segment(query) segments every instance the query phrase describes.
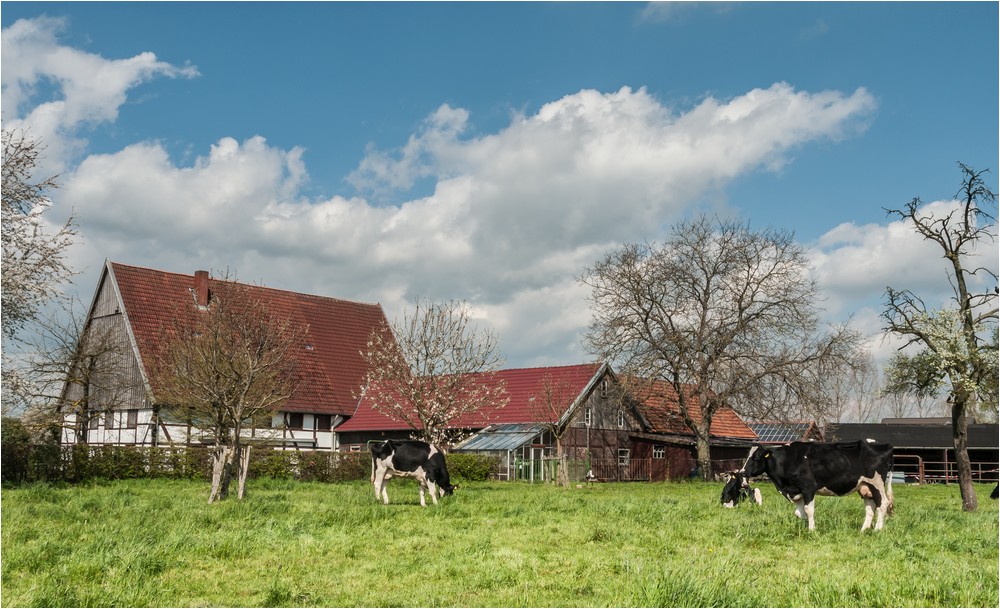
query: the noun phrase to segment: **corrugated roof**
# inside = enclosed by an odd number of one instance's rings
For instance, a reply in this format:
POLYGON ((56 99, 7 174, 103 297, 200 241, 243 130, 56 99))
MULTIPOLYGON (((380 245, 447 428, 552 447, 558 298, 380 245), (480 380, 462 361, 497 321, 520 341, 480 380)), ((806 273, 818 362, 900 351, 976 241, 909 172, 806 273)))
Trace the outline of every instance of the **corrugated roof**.
POLYGON ((480 431, 475 435, 455 446, 452 451, 489 451, 512 450, 516 449, 530 441, 545 429, 543 425, 533 424, 501 424, 499 425, 492 425, 480 431))
MULTIPOLYGON (((266 303, 272 312, 295 323, 308 326, 308 342, 297 355, 303 382, 299 392, 283 406, 283 410, 347 415, 354 412, 356 401, 352 395, 360 389, 366 367, 360 354, 367 344, 371 332, 385 324, 385 317, 380 305, 361 303, 244 284, 253 296, 266 303)), ((195 311, 192 289, 194 276, 131 266, 109 261, 107 266, 115 281, 144 365, 150 361, 162 329, 179 310, 195 311)), ((209 291, 219 284, 219 280, 209 279, 209 291)))
MULTIPOLYGON (((951 425, 942 425, 934 423, 928 425, 904 424, 868 424, 834 423, 826 427, 827 441, 845 441, 871 439, 890 444, 897 448, 931 448, 954 449, 954 442, 951 425)), ((998 424, 969 424, 968 429, 968 448, 973 449, 998 449, 998 424)))
MULTIPOLYGON (((503 382, 508 400, 504 407, 486 412, 470 413, 454 421, 452 427, 460 429, 476 429, 499 423, 510 423, 514 424, 544 422, 542 418, 549 418, 537 400, 543 399, 546 384, 557 389, 556 393, 562 406, 553 421, 566 410, 585 389, 603 365, 595 364, 501 370, 491 374, 474 375, 488 382, 503 382)), ((367 395, 361 399, 355 412, 349 420, 337 428, 337 432, 408 430, 409 426, 403 421, 377 410, 372 400, 367 395)))

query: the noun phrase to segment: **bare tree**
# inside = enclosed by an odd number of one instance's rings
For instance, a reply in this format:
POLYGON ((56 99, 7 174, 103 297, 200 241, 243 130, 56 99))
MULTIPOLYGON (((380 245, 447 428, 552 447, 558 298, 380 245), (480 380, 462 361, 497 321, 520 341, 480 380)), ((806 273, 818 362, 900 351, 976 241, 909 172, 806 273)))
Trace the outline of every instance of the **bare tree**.
POLYGON ((542 380, 542 385, 539 394, 530 398, 530 412, 532 419, 542 427, 545 433, 550 434, 555 441, 558 463, 556 483, 561 486, 569 486, 568 462, 562 446, 562 438, 570 428, 570 421, 567 416, 569 408, 577 396, 577 391, 564 379, 556 379, 550 374, 546 374, 542 380))
POLYGON ((67 428, 77 442, 87 442, 90 423, 100 416, 127 407, 143 399, 146 393, 135 361, 132 357, 125 329, 120 318, 88 319, 77 302, 66 300, 61 306, 38 318, 32 324, 33 333, 23 341, 26 347, 16 381, 4 387, 8 397, 14 397, 22 407, 26 424, 35 431, 67 428))
POLYGON ((487 418, 490 412, 506 404, 507 398, 502 381, 495 376, 503 361, 498 349, 498 340, 492 332, 474 327, 468 306, 463 302, 418 300, 412 314, 405 314, 390 326, 377 329, 372 333, 363 356, 368 368, 363 391, 376 409, 406 423, 413 431, 414 436, 436 445, 447 445, 459 439, 455 433, 462 433, 452 425, 471 412, 487 418))
POLYGON ((994 207, 998 197, 983 181, 984 171, 978 171, 959 163, 963 176, 962 184, 956 196, 959 205, 949 213, 937 214, 924 208, 919 198, 915 198, 900 209, 886 209, 887 214, 909 223, 924 239, 937 244, 947 262, 946 270, 953 292, 951 305, 940 309, 931 309, 912 291, 887 287, 883 312, 884 330, 902 337, 906 342, 903 348, 915 345, 922 349, 913 355, 901 352, 888 371, 890 385, 902 387, 909 383, 912 392, 918 395, 932 395, 946 384, 950 402, 957 470, 963 510, 974 511, 978 507, 968 452, 967 415, 975 410, 980 399, 989 399, 998 382, 997 348, 991 338, 995 336, 998 316, 996 283, 997 273, 988 267, 975 267, 972 259, 978 243, 996 241, 995 217, 985 207, 994 207), (988 275, 994 285, 981 292, 973 292, 972 279, 979 274, 988 275))
POLYGON ((589 349, 600 357, 618 362, 622 375, 669 383, 677 394, 681 416, 696 438, 698 464, 704 476, 710 476, 710 430, 713 417, 722 406, 730 406, 745 414, 774 415, 770 398, 782 394, 784 404, 814 400, 818 389, 810 382, 822 371, 856 356, 858 337, 845 326, 822 332, 819 320, 819 289, 809 275, 806 254, 787 232, 770 229, 756 233, 743 223, 714 221, 704 216, 672 226, 669 239, 664 244, 630 244, 611 252, 584 273, 581 281, 592 289, 593 318, 586 339, 589 349), (701 409, 700 420, 692 416, 695 398, 701 409))
POLYGON ((238 499, 244 498, 250 445, 244 431, 272 413, 293 395, 300 383, 297 373, 297 353, 306 343, 307 329, 273 312, 267 304, 254 296, 247 286, 227 280, 215 281, 209 305, 203 309, 194 305, 178 310, 174 320, 164 328, 161 344, 151 375, 158 402, 168 405, 180 416, 188 419, 195 428, 211 437, 213 448, 213 477, 209 503, 228 497, 230 480, 234 477, 238 480, 238 499))
POLYGON ((33 174, 43 149, 39 141, 28 138, 23 131, 11 131, 2 129, 3 154, 2 177, 2 234, 2 299, 3 338, 12 339, 29 323, 36 319, 42 306, 58 294, 58 286, 74 274, 65 260, 66 252, 76 234, 72 216, 60 227, 51 230, 44 216, 51 204, 46 192, 57 187, 55 176, 33 182, 33 174))

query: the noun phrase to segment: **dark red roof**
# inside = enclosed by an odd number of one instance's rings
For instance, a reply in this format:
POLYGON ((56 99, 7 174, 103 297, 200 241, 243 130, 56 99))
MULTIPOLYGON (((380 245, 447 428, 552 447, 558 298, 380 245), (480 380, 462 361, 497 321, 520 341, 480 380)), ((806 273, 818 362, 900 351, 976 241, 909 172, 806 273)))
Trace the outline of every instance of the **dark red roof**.
MULTIPOLYGON (((640 410, 650 425, 653 433, 684 435, 693 435, 692 431, 685 423, 681 415, 678 395, 671 384, 661 381, 657 381, 650 385, 644 383, 634 392, 640 399, 640 410)), ((710 430, 710 437, 756 440, 757 436, 732 409, 723 406, 714 413, 710 430)), ((703 420, 698 398, 688 392, 686 396, 688 401, 691 418, 698 424, 703 420)))
MULTIPOLYGON (((504 407, 487 412, 471 413, 453 422, 452 427, 463 429, 477 429, 492 424, 549 422, 560 417, 585 390, 601 369, 602 364, 584 364, 580 365, 502 370, 490 375, 477 375, 484 379, 492 377, 494 382, 504 382, 508 401, 504 407), (561 405, 555 408, 556 414, 553 418, 544 404, 546 384, 552 388, 553 401, 561 405)), ((364 397, 353 416, 335 431, 385 431, 410 429, 406 423, 375 409, 371 399, 364 397)))
MULTIPOLYGON (((354 395, 359 391, 366 369, 361 354, 372 331, 386 323, 380 304, 366 304, 251 285, 245 285, 254 297, 266 303, 272 313, 308 327, 308 341, 297 357, 304 381, 299 391, 283 406, 281 410, 337 414, 353 414, 356 402, 354 395)), ((162 329, 181 307, 193 307, 194 276, 130 266, 108 261, 108 268, 116 284, 143 363, 150 361, 162 329)), ((209 289, 218 284, 217 280, 209 279, 209 289)))

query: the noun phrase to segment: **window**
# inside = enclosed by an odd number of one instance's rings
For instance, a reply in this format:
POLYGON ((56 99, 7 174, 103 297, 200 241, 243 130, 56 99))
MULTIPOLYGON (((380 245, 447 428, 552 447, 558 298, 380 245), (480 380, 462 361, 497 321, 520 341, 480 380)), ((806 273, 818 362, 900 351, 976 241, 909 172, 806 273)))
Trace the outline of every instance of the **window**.
POLYGON ((110 429, 114 428, 114 421, 115 417, 114 412, 115 411, 109 410, 105 412, 105 417, 104 426, 106 429, 110 429))
POLYGON ((603 379, 600 384, 600 398, 606 398, 608 393, 608 379, 603 379))
POLYGON ((351 453, 352 452, 361 452, 361 445, 351 445, 349 449, 351 453))
POLYGON ((303 427, 304 416, 303 413, 287 413, 287 425, 289 429, 302 429, 303 427))
POLYGON ((98 429, 99 425, 99 415, 95 414, 90 417, 89 423, 89 429, 98 429))
POLYGON ((331 415, 325 415, 319 414, 315 416, 315 429, 319 431, 330 431, 331 427, 331 415))
POLYGON ((620 466, 628 466, 630 459, 630 453, 629 449, 618 449, 618 461, 620 466))
POLYGON ((653 446, 652 454, 653 458, 658 459, 665 459, 665 447, 661 445, 653 446))
POLYGON ((618 427, 621 428, 625 427, 625 417, 624 410, 619 410, 618 413, 618 427))
POLYGON ((126 428, 131 429, 135 429, 137 426, 137 421, 138 409, 131 409, 127 411, 127 419, 126 428))
POLYGON ((592 414, 591 407, 588 405, 585 409, 585 424, 586 426, 590 426, 592 422, 592 414))

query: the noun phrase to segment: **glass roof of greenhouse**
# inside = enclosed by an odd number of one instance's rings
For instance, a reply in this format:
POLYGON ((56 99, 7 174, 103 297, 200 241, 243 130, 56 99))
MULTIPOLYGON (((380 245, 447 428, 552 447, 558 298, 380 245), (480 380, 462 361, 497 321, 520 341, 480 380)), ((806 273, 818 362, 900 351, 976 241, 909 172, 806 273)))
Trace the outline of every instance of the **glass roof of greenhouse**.
POLYGON ((498 424, 487 427, 455 447, 452 451, 488 451, 511 450, 515 449, 530 441, 545 429, 543 425, 527 423, 528 424, 498 424))

